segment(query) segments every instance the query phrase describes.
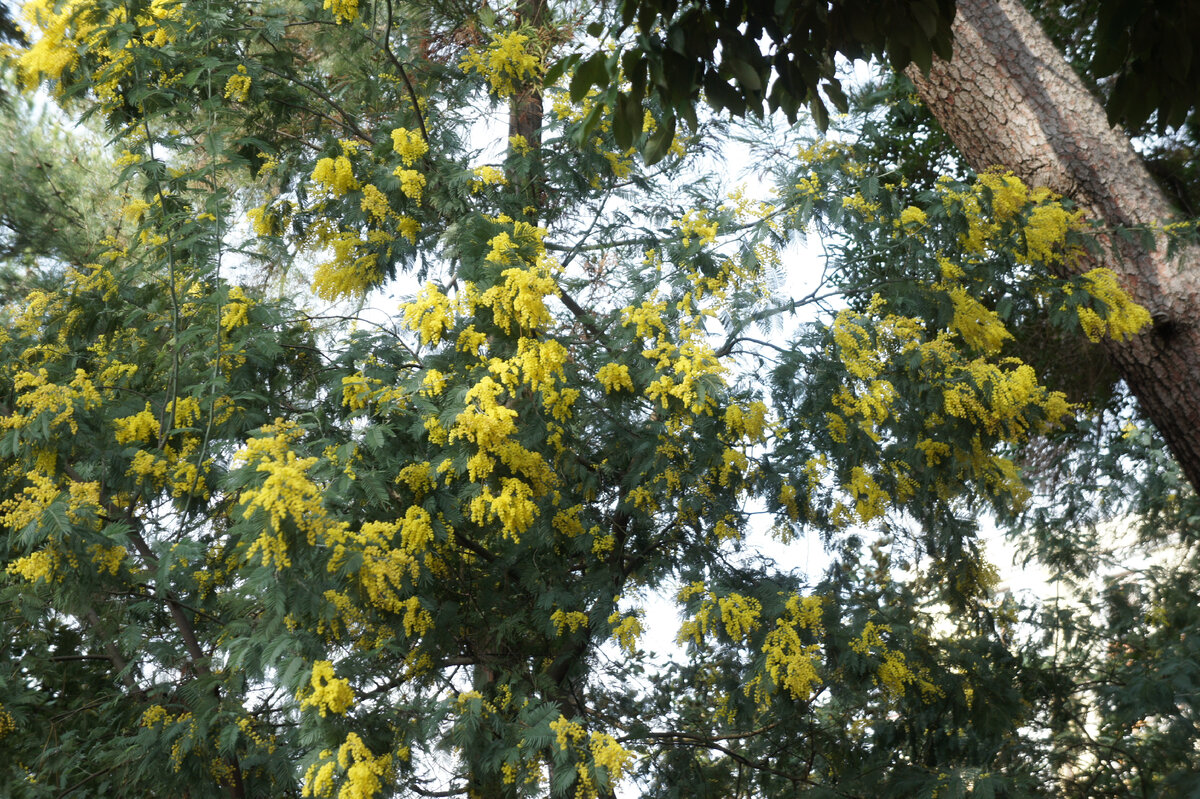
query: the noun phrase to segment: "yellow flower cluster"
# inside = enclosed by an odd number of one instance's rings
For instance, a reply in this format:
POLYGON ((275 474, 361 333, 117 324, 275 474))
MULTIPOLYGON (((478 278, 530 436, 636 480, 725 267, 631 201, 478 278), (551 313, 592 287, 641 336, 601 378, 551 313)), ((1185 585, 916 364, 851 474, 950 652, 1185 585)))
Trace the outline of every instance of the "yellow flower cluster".
POLYGON ((541 395, 544 407, 550 411, 555 420, 562 421, 571 416, 571 409, 579 394, 579 390, 570 388, 560 390, 559 386, 565 379, 564 368, 570 357, 568 351, 559 341, 550 338, 542 339, 523 336, 518 340, 518 353, 506 361, 495 358, 489 359, 488 369, 513 393, 523 384, 541 395))
POLYGON ((1032 367, 1014 358, 1006 358, 998 364, 976 359, 953 371, 962 376, 969 376, 969 382, 959 379, 946 387, 944 395, 944 409, 949 416, 968 419, 989 433, 998 434, 1008 441, 1020 441, 1031 429, 1030 408, 1039 408, 1044 418, 1033 431, 1039 432, 1057 425, 1071 413, 1071 407, 1062 392, 1049 392, 1039 383, 1032 367))
POLYGON ((882 209, 880 203, 866 200, 860 192, 853 195, 843 197, 842 204, 843 208, 856 212, 862 216, 866 221, 874 221, 876 215, 882 209))
POLYGON ((632 392, 634 387, 628 367, 624 364, 608 363, 601 367, 595 376, 607 393, 614 393, 624 389, 632 392))
POLYGON ((556 635, 561 636, 567 631, 574 632, 586 627, 588 623, 588 617, 586 613, 579 611, 565 611, 559 608, 551 616, 551 621, 555 628, 556 635))
POLYGON ((273 214, 269 213, 265 206, 253 207, 247 211, 247 217, 250 222, 251 227, 257 236, 263 237, 277 235, 279 229, 276 224, 276 218, 273 214))
POLYGON ((397 219, 396 226, 399 233, 412 244, 416 244, 416 238, 421 228, 420 222, 408 216, 402 216, 397 219))
POLYGON ((561 715, 557 720, 550 723, 549 727, 555 733, 557 746, 562 750, 567 750, 572 741, 582 741, 587 733, 579 723, 570 721, 561 715))
POLYGON ((610 734, 594 731, 589 736, 582 725, 561 716, 548 725, 555 734, 555 742, 561 751, 575 750, 576 756, 582 759, 586 755, 582 743, 587 740, 586 756, 590 756, 592 768, 579 767, 576 772, 578 784, 574 795, 576 799, 591 799, 598 795, 595 776, 598 771, 607 778, 607 786, 610 792, 615 784, 624 776, 633 760, 633 754, 621 746, 610 734))
POLYGON ((637 613, 622 615, 619 611, 615 611, 606 619, 612 628, 612 637, 626 654, 631 656, 635 654, 640 638, 644 632, 644 627, 637 613))
POLYGON ((19 558, 10 563, 6 569, 6 573, 18 576, 31 583, 36 583, 43 580, 48 583, 55 579, 58 566, 60 560, 58 554, 51 549, 44 549, 19 558))
POLYGON ((690 641, 700 647, 704 642, 704 636, 708 635, 709 624, 712 620, 713 610, 719 607, 716 603, 716 595, 706 588, 703 583, 696 582, 679 591, 678 598, 680 602, 686 601, 692 596, 704 595, 704 599, 700 604, 694 616, 679 625, 679 631, 676 636, 676 642, 681 644, 686 641, 690 641))
POLYGON ((688 210, 681 219, 672 222, 672 226, 679 229, 682 239, 682 243, 685 248, 691 246, 692 236, 696 237, 700 246, 716 244, 718 223, 709 219, 706 211, 688 210))
POLYGON ((1010 223, 1016 223, 1016 235, 1025 248, 1020 257, 1027 263, 1056 264, 1071 256, 1065 247, 1069 232, 1081 228, 1082 211, 1068 212, 1055 193, 1043 187, 1030 190, 1020 179, 1008 172, 991 170, 979 175, 975 184, 964 191, 953 190, 945 180, 938 184, 943 203, 949 208, 957 207, 967 218, 968 232, 962 236, 962 243, 969 253, 983 253, 991 249, 1005 249, 1005 243, 999 240, 1010 223), (985 214, 982 200, 989 199, 991 214, 985 214))
MULTIPOLYGON (((929 341, 920 320, 883 313, 882 299, 876 298, 868 309, 868 316, 849 311, 840 312, 832 328, 835 351, 851 379, 833 398, 839 412, 826 415, 830 435, 838 442, 846 442, 850 420, 878 441, 878 429, 889 417, 895 389, 882 376, 884 370, 915 363, 921 382, 940 388, 944 414, 930 415, 922 449, 931 464, 950 454, 950 446, 937 443, 936 429, 951 419, 965 419, 981 430, 1012 443, 1021 443, 1030 435, 1051 429, 1068 416, 1072 408, 1060 392, 1051 392, 1041 385, 1031 367, 1011 357, 992 361, 986 351, 974 359, 960 349, 953 332, 941 332, 929 341)), ((997 491, 1011 492, 1018 500, 1025 494, 1011 461, 986 452, 977 437, 973 452, 959 452, 960 478, 978 478, 997 491)), ((888 501, 901 500, 911 494, 912 478, 898 471, 894 475, 903 495, 889 498, 875 482, 879 476, 855 471, 848 489, 854 499, 857 512, 873 517, 883 512, 888 501)), ((980 347, 995 341, 995 335, 975 330, 980 347)), ((844 507, 838 514, 842 524, 853 520, 844 507)), ((971 327, 960 322, 971 336, 971 327)))
POLYGON ((984 306, 961 286, 943 283, 940 287, 948 294, 953 304, 954 312, 949 328, 959 334, 968 345, 977 350, 993 355, 999 352, 1005 343, 1013 337, 997 314, 984 306))
POLYGON ((399 179, 402 193, 414 201, 419 206, 421 202, 426 181, 425 176, 416 170, 401 167, 397 167, 392 174, 399 179))
POLYGON ((0 430, 21 428, 32 422, 45 413, 54 414, 48 425, 51 430, 65 424, 73 434, 78 432, 78 426, 73 414, 79 405, 85 410, 97 407, 101 404, 101 395, 83 369, 76 369, 75 376, 67 385, 60 385, 50 382, 47 370, 43 368, 35 372, 23 371, 17 372, 13 379, 13 388, 17 393, 16 406, 24 411, 0 418, 0 430))
MULTIPOLYGON (((449 378, 446 374, 437 369, 429 369, 426 373, 422 381, 422 388, 420 393, 425 396, 433 397, 441 394, 444 390, 449 378)), ((431 417, 432 420, 436 421, 436 417, 431 417)))
POLYGON ((854 466, 851 471, 851 479, 846 489, 855 502, 855 511, 860 522, 865 524, 884 515, 891 500, 891 496, 878 485, 873 476, 860 466, 854 466))
POLYGON ((633 760, 633 754, 624 748, 609 734, 598 732, 592 732, 590 736, 589 749, 595 766, 606 770, 610 786, 620 780, 633 760))
POLYGON ((445 334, 453 327, 455 314, 459 308, 434 283, 430 282, 425 284, 414 300, 402 306, 405 323, 413 330, 419 332, 422 343, 426 345, 437 345, 445 334))
POLYGON ((878 679, 893 696, 903 695, 906 686, 916 682, 916 677, 908 666, 904 654, 895 650, 890 650, 885 653, 883 662, 879 665, 878 674, 878 679))
POLYGON ((927 466, 935 466, 941 463, 943 459, 950 455, 951 451, 951 447, 945 443, 926 438, 918 440, 915 446, 925 454, 927 466))
POLYGON ((246 296, 243 289, 239 286, 230 286, 228 293, 228 301, 224 308, 220 323, 223 330, 228 332, 249 322, 248 311, 255 303, 246 296))
POLYGON ((436 481, 431 465, 427 460, 423 462, 408 464, 400 470, 395 479, 395 483, 404 483, 417 496, 418 500, 435 487, 436 481))
POLYGON ((116 429, 115 436, 117 443, 124 444, 133 442, 140 443, 151 443, 157 440, 160 432, 158 420, 151 411, 149 402, 147 402, 143 411, 132 416, 116 419, 113 423, 116 429))
POLYGON ((718 481, 721 486, 729 486, 732 481, 736 482, 741 480, 748 468, 749 462, 747 455, 743 452, 732 448, 726 448, 722 454, 722 467, 720 471, 718 481))
POLYGON ((918 684, 924 697, 941 695, 941 690, 924 678, 918 675, 909 667, 905 655, 900 651, 889 649, 883 639, 881 633, 891 632, 887 625, 878 625, 868 620, 859 638, 850 641, 851 649, 862 656, 878 659, 876 682, 882 684, 890 696, 895 697, 903 696, 908 685, 918 684))
POLYGON ((390 754, 374 756, 357 733, 350 732, 339 748, 335 759, 331 750, 324 750, 320 753, 318 762, 310 766, 304 777, 303 797, 330 797, 333 793, 336 772, 340 769, 345 775, 345 780, 337 795, 339 799, 372 799, 383 790, 383 779, 388 777, 393 760, 390 754))
POLYGON ((313 280, 313 291, 320 297, 329 301, 335 301, 342 297, 362 297, 379 279, 376 257, 369 252, 362 252, 362 241, 358 234, 353 232, 343 232, 333 235, 329 240, 334 252, 334 259, 318 265, 313 280))
POLYGON ((927 223, 927 216, 924 210, 915 206, 908 206, 900 213, 899 224, 905 228, 917 228, 924 227, 927 223))
POLYGON ((751 633, 759 627, 762 608, 761 603, 756 599, 736 593, 732 593, 727 596, 720 598, 717 603, 720 609, 722 623, 729 637, 735 641, 740 641, 749 637, 751 633))
POLYGON ((503 536, 515 542, 520 541, 520 536, 530 527, 538 514, 538 508, 533 499, 533 492, 530 486, 521 480, 503 477, 500 481, 502 487, 500 495, 494 495, 489 486, 484 486, 479 496, 475 497, 470 504, 470 518, 475 524, 483 525, 493 520, 499 520, 503 536))
MULTIPOLYGON (((479 298, 480 302, 492 308, 496 324, 506 333, 511 333, 514 323, 524 333, 532 333, 546 329, 552 321, 552 317, 544 302, 546 297, 559 295, 559 288, 550 271, 558 265, 550 259, 542 258, 531 268, 506 268, 501 274, 503 280, 485 291, 479 298)), ((499 234, 506 238, 508 234, 499 234)))
POLYGON ((808 175, 801 178, 795 185, 796 191, 803 197, 815 199, 821 196, 822 189, 821 178, 816 172, 811 171, 808 175))
POLYGON ((166 411, 175 428, 185 428, 191 426, 201 418, 201 408, 198 400, 194 397, 181 397, 167 403, 166 411))
POLYGON ((315 457, 299 458, 291 447, 303 433, 294 423, 278 420, 273 424, 264 426, 261 431, 264 435, 249 440, 243 449, 234 455, 234 460, 247 463, 266 476, 260 486, 243 490, 241 516, 247 519, 260 509, 267 514, 270 522, 246 554, 247 561, 259 553, 264 566, 275 564, 276 568, 285 568, 291 564, 282 530, 289 519, 311 544, 315 544, 319 534, 328 532, 329 522, 323 505, 321 489, 309 477, 308 472, 320 460, 315 457))
MULTIPOLYGON (((23 5, 23 13, 30 27, 40 29, 40 36, 31 36, 32 45, 21 53, 17 61, 21 83, 24 88, 32 88, 43 80, 60 81, 63 73, 76 67, 81 53, 91 49, 109 63, 110 69, 126 65, 129 58, 128 53, 114 53, 107 47, 94 15, 87 12, 95 10, 91 0, 70 0, 61 3, 54 0, 31 0, 23 5)), ((168 16, 162 0, 157 0, 151 4, 152 17, 138 17, 138 23, 151 29, 158 28, 157 21, 168 16)), ((124 8, 111 12, 105 24, 111 25, 127 21, 124 8)), ((167 34, 160 29, 150 34, 149 44, 166 44, 167 34)))
POLYGON ((135 452, 126 475, 137 477, 139 483, 159 489, 169 487, 173 496, 180 497, 192 493, 205 499, 208 495, 207 485, 201 477, 208 474, 212 459, 198 465, 195 460, 202 443, 200 435, 185 434, 179 447, 167 444, 159 450, 135 452))
POLYGON ((788 484, 783 484, 780 489, 779 496, 780 503, 791 521, 797 521, 799 518, 799 508, 797 502, 797 492, 795 486, 788 484))
POLYGON ((725 425, 730 434, 740 439, 744 439, 752 443, 760 443, 764 441, 768 429, 766 405, 760 401, 753 401, 746 405, 732 403, 727 407, 725 415, 725 425))
POLYGON ((485 77, 494 93, 500 97, 509 97, 516 93, 517 85, 540 78, 542 70, 541 58, 530 50, 531 39, 528 35, 518 32, 494 33, 487 47, 471 47, 461 60, 460 65, 464 71, 477 73, 485 77))
POLYGON ((433 616, 422 607, 417 597, 409 597, 403 604, 404 613, 402 623, 405 630, 405 635, 411 638, 421 636, 427 633, 434 625, 433 616))
POLYGON ((243 65, 239 65, 237 69, 237 73, 233 75, 227 80, 224 91, 224 97, 238 103, 243 102, 247 99, 252 82, 251 78, 247 73, 247 68, 243 65))
POLYGON ((182 728, 182 733, 176 736, 169 760, 174 771, 178 774, 182 769, 183 761, 187 754, 195 751, 194 747, 199 737, 199 728, 195 717, 189 712, 185 712, 174 719, 174 723, 182 728))
MULTIPOLYGON (((445 296, 436 286, 428 285, 402 310, 407 326, 419 333, 424 345, 443 346, 459 315, 484 306, 491 310, 491 317, 504 334, 518 334, 515 354, 507 358, 483 356, 488 337, 470 325, 459 333, 453 347, 476 357, 485 371, 467 385, 463 407, 448 430, 434 413, 424 419, 431 443, 441 445, 464 441, 475 449, 466 462, 466 476, 480 487, 467 504, 467 516, 475 525, 494 526, 497 535, 516 542, 540 514, 538 502, 551 488, 556 477, 543 455, 516 441, 518 411, 510 398, 532 390, 555 423, 565 420, 580 392, 575 389, 561 389, 568 350, 552 335, 540 336, 554 322, 544 299, 558 290, 550 271, 558 266, 545 256, 542 238, 546 231, 503 217, 492 220, 512 227, 491 238, 492 260, 504 267, 497 276, 498 280, 483 292, 466 282, 455 301, 445 296)), ((422 378, 421 393, 434 397, 443 391, 451 376, 430 368, 422 378)), ((414 493, 420 494, 434 483, 427 464, 413 478, 414 493)), ((447 472, 447 483, 460 473, 449 458, 437 470, 447 472)))
MULTIPOLYGON (((717 401, 709 390, 723 384, 726 369, 709 345, 701 323, 704 313, 697 313, 681 322, 676 333, 678 343, 672 342, 666 335, 667 327, 662 318, 666 303, 645 300, 640 307, 630 306, 623 310, 623 326, 634 326, 640 338, 656 337, 655 346, 643 351, 643 356, 654 361, 659 375, 646 389, 646 396, 653 401, 660 403, 664 410, 669 408, 669 399, 673 397, 681 401, 686 409, 693 414, 712 413, 717 401), (701 397, 700 386, 706 383, 709 389, 701 397)), ((691 297, 685 297, 680 304, 686 308, 691 305, 691 297)))
POLYGON ((255 728, 253 719, 249 717, 243 717, 238 720, 237 725, 243 734, 247 738, 257 747, 263 750, 268 754, 274 753, 276 746, 273 739, 263 735, 255 728))
POLYGON ((504 265, 509 265, 518 255, 517 245, 512 239, 508 232, 500 232, 488 242, 491 248, 485 260, 504 265))
MULTIPOLYGON (((325 637, 327 644, 340 643, 339 638, 347 638, 357 641, 366 646, 379 646, 385 641, 393 637, 390 631, 384 631, 371 624, 360 605, 353 602, 345 592, 326 590, 323 594, 324 600, 328 603, 330 614, 321 616, 317 624, 317 634, 325 637)), ((289 630, 295 629, 296 623, 290 615, 284 619, 289 630)))
POLYGON ((1031 212, 1024 230, 1026 249, 1025 259, 1031 262, 1053 263, 1062 259, 1062 248, 1070 231, 1078 227, 1083 212, 1068 212, 1058 201, 1036 206, 1031 212))
POLYGON ((582 534, 584 530, 579 515, 583 508, 582 504, 561 510, 554 515, 552 525, 559 533, 568 538, 574 538, 582 534))
POLYGON ((92 560, 97 566, 98 572, 102 574, 106 573, 112 576, 116 576, 125 558, 127 551, 123 546, 114 546, 92 545, 90 549, 92 553, 92 560))
POLYGON ((602 140, 596 139, 597 150, 601 152, 605 158, 614 177, 623 180, 629 177, 632 172, 633 166, 632 156, 637 152, 636 148, 629 148, 623 153, 610 151, 601 147, 602 140))
POLYGON ((335 158, 328 157, 319 159, 311 175, 311 180, 330 191, 334 196, 340 196, 359 188, 359 184, 353 174, 353 168, 349 159, 343 155, 335 158))
POLYGON ((410 592, 405 588, 419 577, 422 563, 434 537, 431 515, 420 506, 409 506, 403 519, 395 522, 366 522, 356 533, 341 525, 332 527, 325 536, 333 548, 328 564, 329 571, 334 572, 343 567, 353 553, 362 558, 354 577, 362 587, 372 605, 386 611, 403 615, 407 636, 422 635, 432 626, 432 617, 414 596, 401 597, 410 592))
POLYGON ((766 659, 764 668, 775 685, 788 691, 793 698, 806 702, 811 697, 814 690, 822 681, 817 671, 821 648, 815 643, 806 645, 803 641, 801 630, 807 630, 811 638, 819 640, 823 632, 821 623, 823 602, 819 596, 800 597, 793 594, 786 603, 784 615, 776 621, 776 627, 767 634, 763 648, 766 659))
POLYGON ((314 662, 311 672, 309 686, 301 691, 297 698, 300 699, 300 710, 314 706, 323 718, 329 712, 339 715, 344 714, 354 702, 354 693, 346 679, 336 677, 332 663, 323 660, 314 662))
POLYGON ((386 195, 373 184, 366 184, 361 187, 363 196, 359 207, 371 216, 373 220, 380 222, 384 221, 391 215, 391 208, 386 195))
POLYGON ((666 324, 661 317, 666 310, 666 302, 646 300, 639 306, 628 306, 623 311, 623 326, 634 326, 637 337, 645 339, 652 339, 666 334, 666 324))
POLYGON ((1086 292, 1103 305, 1105 310, 1104 316, 1089 308, 1079 308, 1078 315, 1081 327, 1091 341, 1096 342, 1105 336, 1120 341, 1134 336, 1152 322, 1148 310, 1134 302, 1120 286, 1114 273, 1107 268, 1097 268, 1089 271, 1082 276, 1086 283, 1086 292))
POLYGON ((798 162, 805 165, 821 163, 832 159, 848 152, 849 148, 848 144, 829 138, 822 137, 817 139, 810 145, 801 144, 798 148, 797 157, 798 162))
POLYGON ((415 163, 417 159, 425 155, 429 149, 429 145, 419 131, 411 131, 402 127, 392 130, 391 135, 394 150, 405 166, 410 167, 415 163))
POLYGON ((100 500, 100 483, 96 481, 81 481, 71 480, 67 483, 68 491, 68 519, 76 524, 84 524, 91 520, 95 521, 94 528, 99 530, 99 521, 97 517, 101 509, 100 500))
POLYGON ((360 372, 342 377, 342 405, 352 411, 363 410, 369 406, 373 395, 372 383, 378 383, 367 378, 360 372))
POLYGON ((479 192, 483 187, 491 185, 507 185, 508 181, 503 171, 495 167, 485 165, 472 169, 473 178, 471 182, 471 188, 472 192, 479 192))
POLYGON ((978 177, 978 182, 990 192, 993 215, 1002 221, 1013 218, 1022 211, 1031 198, 1028 187, 1018 178, 1010 172, 1004 172, 992 169, 985 172, 978 177))
POLYGON ((163 706, 155 704, 151 706, 143 712, 140 721, 140 726, 146 728, 152 728, 156 726, 168 724, 174 721, 175 717, 166 710, 163 706))
POLYGON ((457 417, 451 440, 462 438, 472 442, 482 451, 496 451, 502 448, 506 440, 516 432, 516 411, 500 404, 497 400, 504 388, 491 377, 485 377, 469 389, 466 398, 468 407, 457 417))
POLYGON ((432 519, 429 512, 418 506, 410 506, 406 511, 405 516, 400 525, 400 542, 403 549, 411 554, 425 552, 434 538, 434 533, 432 525, 432 519))
MULTIPOLYGON (((126 201, 121 211, 121 216, 126 222, 137 223, 141 221, 144 214, 152 207, 150 203, 140 199, 134 198, 126 201)), ((154 207, 159 206, 156 200, 154 207)))
POLYGON ((0 504, 0 524, 10 529, 19 531, 38 520, 42 514, 59 496, 60 489, 52 477, 35 468, 24 475, 28 483, 17 496, 8 498, 0 504))
POLYGON ((346 22, 353 22, 359 15, 358 0, 324 0, 324 8, 331 12, 337 24, 342 24, 346 22))
POLYGON ((523 156, 529 155, 532 149, 530 144, 524 135, 516 134, 508 137, 510 149, 517 154, 523 156))

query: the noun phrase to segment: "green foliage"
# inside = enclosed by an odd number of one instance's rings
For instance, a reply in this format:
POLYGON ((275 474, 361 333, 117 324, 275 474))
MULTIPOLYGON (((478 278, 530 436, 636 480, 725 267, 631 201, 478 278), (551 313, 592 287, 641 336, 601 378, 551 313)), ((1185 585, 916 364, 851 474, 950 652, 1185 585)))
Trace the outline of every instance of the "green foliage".
POLYGON ((4 258, 0 271, 0 292, 12 300, 45 282, 54 280, 58 265, 65 263, 80 265, 94 259, 109 228, 119 219, 120 199, 111 192, 111 160, 94 131, 72 125, 35 102, 18 96, 0 103, 0 134, 11 146, 0 163, 0 182, 10 188, 0 200, 0 252, 4 258))
MULTIPOLYGON (((934 56, 951 59, 954 1, 916 0, 905 2, 787 2, 758 6, 742 2, 680 2, 676 0, 623 0, 617 6, 618 20, 607 30, 619 44, 616 50, 570 55, 551 70, 552 78, 573 67, 572 95, 578 100, 592 85, 598 87, 622 147, 630 146, 640 131, 635 110, 649 97, 666 110, 668 126, 673 130, 676 118, 694 124, 700 102, 738 117, 782 110, 791 122, 805 108, 823 132, 829 124, 828 104, 844 114, 849 104, 836 72, 835 57, 885 60, 898 71, 912 64, 927 71, 934 56), (621 37, 632 28, 632 41, 621 37)), ((1194 43, 1200 39, 1200 15, 1194 3, 1181 0, 1149 6, 1136 0, 1070 0, 1068 2, 1026 2, 1084 78, 1104 97, 1110 120, 1135 134, 1195 128, 1200 68, 1194 43)), ((663 156, 662 136, 640 146, 649 164, 663 156)), ((1187 156, 1168 173, 1177 181, 1190 170, 1187 156)), ((1190 180, 1188 215, 1195 216, 1195 180, 1190 180)), ((600 36, 607 28, 595 22, 588 32, 600 36)), ((1187 134, 1193 150, 1197 137, 1187 134)))
MULTIPOLYGON (((643 101, 650 98, 667 112, 659 136, 650 138, 640 147, 648 164, 658 162, 680 118, 695 128, 701 98, 714 109, 738 116, 781 110, 792 123, 801 109, 807 109, 822 132, 828 125, 827 102, 843 113, 849 106, 835 68, 835 55, 856 58, 886 57, 897 70, 914 63, 927 70, 935 53, 946 59, 951 51, 950 24, 955 14, 953 1, 921 0, 898 2, 778 2, 768 11, 740 2, 714 4, 623 0, 617 7, 618 18, 609 32, 620 42, 625 31, 634 29, 634 39, 612 53, 596 51, 585 58, 573 54, 556 66, 558 70, 573 68, 572 98, 578 100, 594 85, 601 91, 601 102, 610 108, 616 140, 621 147, 629 147, 641 132, 640 120, 643 101)), ((598 36, 606 29, 597 22, 588 31, 598 36)))
MULTIPOLYGON (((9 259, 36 258, 51 279, 7 294, 0 343, 0 517, 5 569, 0 587, 0 794, 16 796, 558 796, 927 795, 1118 795, 1132 761, 1138 788, 1167 791, 1193 763, 1188 565, 1138 589, 1118 583, 1095 594, 1106 612, 1025 604, 1001 592, 978 533, 982 513, 1008 521, 1047 562, 1070 565, 1069 543, 1111 516, 1135 513, 1146 539, 1190 542, 1195 500, 1118 399, 1089 408, 1047 383, 1025 356, 1030 329, 1101 339, 1134 335, 1147 321, 1103 269, 1063 280, 1050 268, 1096 242, 1068 204, 1007 174, 962 175, 904 167, 905 146, 886 147, 889 114, 915 114, 900 88, 877 96, 891 111, 868 110, 859 144, 762 127, 743 131, 769 193, 724 187, 709 155, 728 129, 632 93, 610 123, 594 87, 617 66, 586 59, 582 15, 570 7, 512 9, 539 25, 507 26, 492 12, 346 0, 239 5, 159 1, 133 5, 32 3, 38 36, 11 61, 25 87, 43 86, 63 111, 105 126, 116 152, 91 157, 86 174, 54 161, 83 207, 51 230, 13 212, 22 245, 9 259), (819 232, 829 243, 826 276, 811 295, 783 289, 789 246, 819 232), (805 574, 762 555, 765 527, 780 542, 821 541, 829 564, 805 574), (1020 469, 1035 448, 1065 451, 1041 479, 1074 469, 1090 478, 1046 499, 1020 469), (652 653, 647 607, 674 594, 681 651, 668 663, 652 653), (1095 762, 1107 775, 1083 785, 1073 775, 1095 762)), ((50 182, 27 182, 12 208, 56 208, 50 182)), ((807 7, 809 24, 838 40, 841 22, 807 7)), ((35 116, 13 122, 48 138, 35 116)))
POLYGON ((1084 77, 1102 86, 1110 119, 1137 133, 1155 127, 1160 136, 1169 128, 1179 128, 1194 118, 1200 96, 1195 89, 1200 72, 1193 46, 1200 33, 1200 15, 1193 4, 1185 2, 1157 3, 1151 6, 1122 0, 1091 0, 1085 1, 1032 4, 1031 10, 1047 23, 1047 30, 1072 58, 1084 77))
POLYGON ((1197 116, 1196 71, 1200 63, 1191 55, 1200 32, 1200 21, 1192 4, 1146 6, 1119 2, 1035 3, 1028 7, 1090 88, 1104 100, 1111 119, 1123 125, 1130 135, 1145 137, 1139 147, 1147 168, 1187 218, 1200 215, 1200 170, 1195 154, 1200 142, 1200 120, 1197 116))

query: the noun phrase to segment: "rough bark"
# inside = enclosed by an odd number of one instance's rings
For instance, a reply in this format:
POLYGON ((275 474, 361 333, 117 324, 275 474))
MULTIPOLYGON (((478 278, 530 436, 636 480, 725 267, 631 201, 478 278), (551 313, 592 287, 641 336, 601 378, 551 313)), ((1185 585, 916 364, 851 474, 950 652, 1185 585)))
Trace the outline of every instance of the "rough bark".
MULTIPOLYGON (((1047 186, 1073 200, 1106 229, 1146 226, 1171 221, 1176 212, 1137 157, 1124 133, 1111 127, 1102 108, 1028 12, 1015 0, 959 0, 952 61, 936 60, 928 76, 911 67, 908 72, 924 101, 975 170, 1001 165, 1031 185, 1047 186)), ((1188 246, 1169 259, 1164 241, 1153 252, 1114 236, 1102 256, 1074 265, 1082 271, 1101 265, 1113 269, 1132 298, 1151 312, 1154 326, 1129 342, 1106 341, 1106 349, 1147 416, 1153 421, 1194 488, 1200 490, 1200 289, 1200 247, 1188 246)))
MULTIPOLYGON (((544 180, 540 164, 541 134, 544 113, 541 82, 539 77, 522 85, 510 104, 509 135, 522 137, 531 151, 528 159, 518 159, 514 150, 510 146, 507 173, 508 180, 525 197, 524 206, 539 209, 544 201, 544 180)), ((548 13, 547 0, 520 0, 516 6, 515 22, 518 27, 525 26, 538 30, 544 25, 548 13)))

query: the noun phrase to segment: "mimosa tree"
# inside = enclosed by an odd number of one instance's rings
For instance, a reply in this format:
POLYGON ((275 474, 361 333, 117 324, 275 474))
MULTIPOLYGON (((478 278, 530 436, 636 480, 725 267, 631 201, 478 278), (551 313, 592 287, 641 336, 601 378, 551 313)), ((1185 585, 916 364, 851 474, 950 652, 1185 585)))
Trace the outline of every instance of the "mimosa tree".
MULTIPOLYGON (((111 185, 122 206, 87 262, 50 261, 57 282, 5 298, 0 415, 5 570, 0 725, 1 790, 12 796, 526 796, 931 795, 936 791, 1054 795, 1065 767, 1087 759, 1060 743, 1083 728, 1063 715, 1095 700, 1047 657, 1040 624, 1000 598, 978 539, 978 514, 1019 521, 1045 508, 1021 474, 1022 452, 1055 440, 1074 447, 1101 412, 1047 384, 1031 362, 1030 329, 1123 342, 1150 322, 1107 269, 1065 270, 1095 241, 1072 205, 1001 170, 921 182, 869 144, 763 127, 750 145, 770 193, 725 184, 711 155, 732 133, 703 116, 663 134, 664 110, 648 99, 619 130, 569 70, 590 47, 591 9, 523 1, 511 8, 345 0, 238 3, 37 0, 25 8, 30 44, 10 59, 19 83, 105 130, 114 145, 111 185), (829 268, 812 294, 791 297, 783 287, 795 238, 830 232, 829 268), (757 556, 752 539, 768 532, 784 543, 816 535, 832 553, 828 572, 808 575, 757 556), (648 653, 644 604, 666 593, 679 601, 681 656, 669 666, 648 653)), ((1105 457, 1148 458, 1157 442, 1110 430, 1105 457)), ((1176 746, 1135 776, 1149 784, 1196 754, 1176 746)), ((1107 655, 1089 638, 1071 650, 1085 670, 1107 655)))

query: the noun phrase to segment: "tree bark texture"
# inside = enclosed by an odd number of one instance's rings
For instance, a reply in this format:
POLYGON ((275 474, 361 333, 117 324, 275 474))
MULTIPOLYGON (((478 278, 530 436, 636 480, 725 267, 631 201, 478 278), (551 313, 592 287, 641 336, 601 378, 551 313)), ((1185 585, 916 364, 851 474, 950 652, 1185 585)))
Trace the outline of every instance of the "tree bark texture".
MULTIPOLYGON (((525 207, 540 208, 544 200, 544 181, 540 161, 542 130, 544 114, 541 80, 539 75, 521 86, 517 95, 510 102, 509 135, 522 137, 529 148, 531 157, 524 161, 525 173, 521 174, 516 151, 510 145, 507 174, 510 183, 526 196, 525 207)), ((519 0, 516 7, 515 22, 517 27, 526 26, 539 30, 545 23, 548 11, 547 0, 519 0)))
MULTIPOLYGON (((973 168, 980 171, 996 165, 1009 170, 1030 185, 1045 186, 1073 200, 1106 230, 1170 222, 1177 214, 1142 164, 1123 132, 1110 126, 1104 111, 1019 0, 959 0, 954 27, 954 53, 951 61, 936 60, 928 76, 911 66, 908 71, 922 98, 973 168)), ((1153 326, 1128 342, 1106 341, 1104 346, 1147 416, 1153 421, 1193 487, 1200 491, 1200 308, 1200 246, 1185 246, 1170 259, 1163 240, 1153 252, 1110 234, 1104 254, 1070 266, 1081 271, 1104 265, 1114 271, 1130 296, 1152 314, 1153 326)))

